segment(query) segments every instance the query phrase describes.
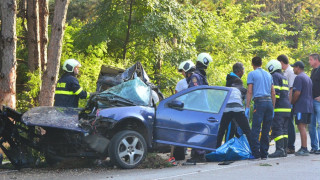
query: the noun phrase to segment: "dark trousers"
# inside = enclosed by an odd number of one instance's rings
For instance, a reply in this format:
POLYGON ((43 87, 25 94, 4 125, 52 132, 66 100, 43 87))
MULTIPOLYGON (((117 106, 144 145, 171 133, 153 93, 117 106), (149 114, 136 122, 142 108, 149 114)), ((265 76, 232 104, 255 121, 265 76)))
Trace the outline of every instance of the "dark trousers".
POLYGON ((216 148, 220 147, 221 145, 224 134, 226 131, 232 119, 234 119, 247 137, 248 138, 248 142, 250 142, 251 132, 248 120, 247 119, 245 116, 244 112, 227 112, 223 114, 219 129, 217 139, 217 143, 216 148))
POLYGON ((233 118, 227 127, 227 129, 226 129, 224 137, 225 137, 225 141, 229 140, 235 136, 239 137, 238 132, 237 134, 237 130, 238 124, 236 124, 234 119, 233 118))
MULTIPOLYGON (((290 117, 290 113, 282 112, 276 112, 273 119, 272 124, 272 136, 276 142, 278 139, 282 139, 283 137, 280 136, 284 135, 288 135, 288 124, 290 117)), ((286 136, 285 138, 287 138, 286 136)))
POLYGON ((265 158, 268 156, 269 142, 269 132, 271 127, 273 112, 273 106, 271 98, 269 99, 258 99, 254 100, 254 109, 252 122, 251 139, 251 144, 252 153, 255 158, 265 158), (259 137, 261 126, 262 123, 262 128, 260 141, 259 142, 259 137))
POLYGON ((291 112, 290 118, 288 122, 288 148, 291 149, 295 150, 295 144, 294 146, 296 137, 295 126, 293 116, 293 112, 291 112))

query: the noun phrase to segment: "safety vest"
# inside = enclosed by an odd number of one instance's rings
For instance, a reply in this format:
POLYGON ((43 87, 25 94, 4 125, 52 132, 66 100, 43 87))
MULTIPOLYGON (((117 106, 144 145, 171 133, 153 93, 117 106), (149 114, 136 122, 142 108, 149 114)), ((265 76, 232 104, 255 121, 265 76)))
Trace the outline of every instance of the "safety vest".
POLYGON ((286 77, 280 73, 278 72, 274 72, 272 75, 273 79, 274 87, 276 93, 275 94, 276 100, 274 112, 277 113, 290 113, 291 111, 291 105, 289 101, 289 90, 288 81, 286 77))
POLYGON ((58 81, 56 86, 54 107, 55 106, 68 107, 78 107, 78 104, 79 98, 84 99, 89 97, 90 95, 91 94, 85 91, 81 88, 77 79, 73 74, 74 73, 65 73, 58 81))

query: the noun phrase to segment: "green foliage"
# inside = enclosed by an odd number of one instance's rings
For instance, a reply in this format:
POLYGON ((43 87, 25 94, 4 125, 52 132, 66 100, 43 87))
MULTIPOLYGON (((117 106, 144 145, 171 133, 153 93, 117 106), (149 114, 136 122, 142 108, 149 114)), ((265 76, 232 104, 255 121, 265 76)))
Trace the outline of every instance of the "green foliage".
MULTIPOLYGON (((225 85, 225 76, 232 71, 232 65, 237 62, 242 62, 245 66, 246 72, 243 78, 245 85, 248 72, 252 70, 251 61, 252 57, 259 56, 263 58, 263 68, 269 60, 274 59, 281 54, 287 54, 291 63, 301 59, 308 65, 307 58, 310 53, 320 52, 319 36, 320 32, 320 5, 317 0, 278 1, 270 0, 263 1, 253 0, 225 0, 221 1, 213 0, 116 0, 90 0, 87 5, 84 0, 74 0, 71 4, 64 38, 61 65, 66 59, 73 58, 78 59, 82 65, 80 70, 81 74, 79 78, 80 85, 89 92, 95 91, 97 78, 102 64, 112 65, 123 68, 127 68, 138 61, 142 63, 151 79, 168 96, 174 92, 175 85, 182 77, 176 70, 180 62, 189 59, 195 61, 197 54, 201 52, 209 52, 214 60, 207 69, 208 80, 210 85, 225 85), (131 20, 130 22, 130 5, 133 1, 131 20)), ((21 82, 26 82, 27 67, 20 62, 18 76, 21 82)), ((23 60, 26 56, 26 49, 25 42, 21 40, 18 44, 18 56, 23 60)), ((21 19, 18 21, 18 34, 22 36, 24 32, 21 19)), ((22 99, 32 96, 27 94, 22 99)), ((82 107, 86 101, 81 101, 82 107)), ((307 70, 311 69, 307 65, 307 70)))
POLYGON ((20 112, 24 112, 28 110, 30 108, 36 106, 38 106, 38 102, 37 99, 40 89, 41 83, 42 83, 41 79, 41 75, 39 71, 39 70, 36 71, 32 73, 30 72, 27 73, 28 81, 26 84, 25 90, 18 94, 17 106, 17 110, 20 112))
MULTIPOLYGON (((105 0, 99 7, 95 16, 90 23, 84 25, 79 32, 75 34, 76 49, 83 51, 90 46, 96 46, 103 42, 107 44, 106 55, 116 62, 122 62, 126 68, 137 61, 141 61, 152 81, 158 85, 167 96, 172 94, 176 82, 182 78, 175 69, 181 61, 189 59, 195 60, 198 53, 203 52, 209 52, 215 61, 207 69, 209 83, 213 85, 224 85, 226 74, 232 71, 232 65, 236 62, 243 62, 248 72, 252 70, 251 63, 252 57, 260 55, 263 59, 263 66, 270 60, 281 54, 286 54, 294 61, 306 57, 305 50, 312 52, 318 51, 317 30, 307 22, 308 17, 304 10, 295 16, 302 22, 306 23, 299 32, 296 28, 290 28, 293 24, 279 23, 278 11, 266 11, 271 2, 267 1, 265 5, 257 1, 248 1, 244 4, 237 1, 207 1, 203 0, 193 1, 189 0, 177 1, 165 0, 161 1, 155 0, 135 0, 133 4, 132 22, 130 28, 130 35, 126 59, 121 59, 128 25, 130 1, 111 1, 105 0), (292 48, 296 36, 300 37, 298 48, 292 48), (308 39, 311 41, 301 41, 308 39)), ((246 73, 242 79, 246 82, 246 73)), ((287 21, 293 22, 294 18, 287 21)), ((292 1, 287 3, 291 5, 292 1)))
MULTIPOLYGON (((80 73, 78 78, 80 85, 85 91, 90 92, 96 92, 96 84, 100 71, 102 65, 104 64, 111 65, 119 67, 124 67, 120 63, 116 63, 107 57, 107 46, 106 42, 102 42, 94 46, 90 45, 84 50, 80 51, 75 48, 74 43, 73 37, 81 30, 83 24, 78 20, 75 19, 70 22, 70 25, 66 25, 63 46, 63 51, 61 59, 60 75, 63 73, 62 66, 65 60, 73 58, 79 60, 81 64, 80 73)), ((84 107, 87 101, 88 100, 80 100, 79 107, 84 107)))

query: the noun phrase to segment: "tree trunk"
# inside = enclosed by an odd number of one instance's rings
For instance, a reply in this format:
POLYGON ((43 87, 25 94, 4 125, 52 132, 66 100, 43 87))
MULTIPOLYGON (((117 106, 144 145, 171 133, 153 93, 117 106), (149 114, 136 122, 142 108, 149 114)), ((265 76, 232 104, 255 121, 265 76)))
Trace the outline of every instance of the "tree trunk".
POLYGON ((49 11, 48 0, 39 0, 39 25, 40 43, 40 52, 41 66, 41 70, 44 71, 46 70, 47 62, 47 53, 48 35, 48 25, 49 11))
POLYGON ((41 64, 40 55, 40 47, 39 26, 39 7, 38 0, 28 0, 27 3, 27 25, 28 29, 27 36, 28 36, 27 40, 28 48, 28 66, 30 71, 33 72, 36 70, 40 69, 41 64))
POLYGON ((0 105, 5 105, 10 107, 14 109, 16 108, 16 64, 17 66, 16 57, 16 40, 17 42, 16 33, 16 13, 17 5, 15 0, 0 0, 1 12, 1 18, 2 16, 1 25, 1 39, 0 48, 1 54, 0 61, 1 65, 0 74, 0 105))
POLYGON ((52 106, 54 101, 54 97, 55 87, 57 81, 59 69, 61 55, 62 49, 62 44, 64 33, 65 24, 68 6, 70 1, 68 0, 55 0, 55 7, 53 20, 52 27, 52 31, 48 48, 48 58, 47 69, 43 72, 42 81, 42 86, 40 93, 39 102, 41 106, 52 106))
MULTIPOLYGON (((156 55, 155 59, 154 70, 155 84, 157 84, 160 88, 161 86, 161 71, 163 60, 163 55, 161 53, 161 49, 156 55)), ((161 48, 164 42, 165 41, 161 38, 159 38, 159 42, 158 43, 160 44, 157 46, 161 48)), ((156 45, 155 47, 157 47, 156 45)))
POLYGON ((130 8, 128 21, 126 38, 124 43, 123 52, 123 59, 126 59, 127 45, 129 42, 130 35, 130 31, 132 20, 132 11, 134 0, 131 0, 130 4, 130 8))

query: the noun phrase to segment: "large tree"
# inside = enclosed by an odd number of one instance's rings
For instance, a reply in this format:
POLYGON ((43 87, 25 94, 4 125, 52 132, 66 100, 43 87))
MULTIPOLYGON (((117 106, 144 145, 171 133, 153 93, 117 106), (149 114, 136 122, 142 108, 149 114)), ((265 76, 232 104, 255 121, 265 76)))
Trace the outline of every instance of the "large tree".
POLYGON ((41 70, 44 71, 46 70, 47 60, 47 53, 48 35, 48 28, 49 10, 49 0, 38 0, 39 2, 39 25, 40 43, 40 50, 41 66, 41 70))
POLYGON ((57 81, 60 64, 60 61, 62 49, 62 43, 64 34, 65 24, 68 6, 71 0, 55 0, 55 6, 54 15, 52 25, 52 30, 50 40, 48 47, 48 58, 47 67, 42 76, 42 84, 39 99, 39 104, 42 106, 52 106, 54 101, 54 97, 55 87, 57 81))
POLYGON ((16 13, 17 5, 15 0, 0 0, 1 12, 1 29, 0 58, 0 105, 6 105, 12 108, 16 109, 16 63, 17 65, 16 58, 16 40, 17 42, 16 33, 16 13))
POLYGON ((39 19, 39 5, 38 0, 27 0, 27 20, 28 34, 27 38, 28 44, 28 66, 30 71, 33 72, 36 70, 40 69, 41 64, 40 53, 40 48, 39 19))

